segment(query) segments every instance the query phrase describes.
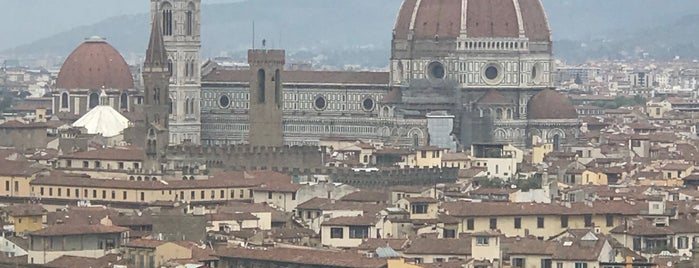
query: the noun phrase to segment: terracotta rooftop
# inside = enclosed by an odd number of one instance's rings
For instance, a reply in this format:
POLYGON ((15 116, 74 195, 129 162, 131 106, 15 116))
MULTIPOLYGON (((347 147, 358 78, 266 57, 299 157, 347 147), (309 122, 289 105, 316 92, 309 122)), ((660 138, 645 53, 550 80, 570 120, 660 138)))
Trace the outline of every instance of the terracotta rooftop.
POLYGON ((250 178, 240 177, 235 177, 224 180, 220 179, 192 180, 176 180, 164 182, 162 181, 130 181, 110 179, 97 179, 82 177, 76 175, 53 172, 49 175, 45 176, 39 176, 29 183, 32 185, 70 186, 73 187, 94 187, 98 185, 105 188, 122 189, 155 190, 170 190, 189 189, 212 188, 225 188, 248 187, 253 187, 262 184, 264 181, 255 177, 250 178))
POLYGON ((537 120, 554 119, 577 119, 578 117, 577 111, 570 101, 565 95, 550 89, 545 89, 534 96, 528 103, 528 111, 527 118, 537 120))
POLYGON ((0 129, 30 129, 37 128, 39 129, 44 128, 48 128, 47 124, 45 123, 26 123, 15 120, 10 120, 12 121, 7 121, 1 124, 0 125, 0 129))
POLYGON ((136 248, 146 248, 153 249, 157 247, 166 243, 168 241, 164 241, 152 239, 136 239, 128 242, 125 246, 125 247, 136 248))
POLYGON ((99 258, 84 257, 64 255, 50 262, 46 263, 43 267, 56 268, 69 268, 80 267, 103 268, 111 268, 117 264, 118 264, 121 257, 115 254, 109 254, 99 258))
POLYGON ((46 215, 48 211, 40 204, 18 204, 16 205, 11 205, 0 209, 1 210, 6 213, 10 216, 15 217, 38 216, 46 215))
POLYGON ((207 214, 206 217, 208 221, 242 221, 251 220, 255 221, 260 219, 259 218, 250 213, 246 212, 240 212, 236 213, 221 213, 207 214))
POLYGON ((93 225, 52 225, 40 230, 36 231, 30 233, 31 236, 64 236, 73 235, 94 234, 98 234, 121 233, 130 230, 127 228, 115 226, 109 226, 98 224, 93 225))
POLYGON ((4 176, 29 177, 40 172, 45 169, 42 167, 34 167, 31 162, 21 161, 16 161, 0 159, 0 176, 4 176))
POLYGON ((467 10, 463 10, 462 1, 458 0, 430 1, 404 0, 398 15, 394 28, 395 38, 407 39, 409 34, 413 33, 416 39, 432 39, 436 36, 448 39, 455 39, 464 31, 468 37, 483 38, 517 38, 522 34, 532 41, 550 41, 550 30, 542 4, 539 0, 519 0, 519 6, 515 6, 513 1, 505 0, 468 0, 467 10), (462 13, 467 18, 465 30, 461 28, 462 13), (519 32, 521 27, 524 32, 519 32))
POLYGON ((409 246, 405 246, 404 253, 407 254, 442 255, 461 255, 465 256, 471 254, 471 236, 467 236, 457 239, 449 239, 427 238, 418 238, 408 242, 409 246))
POLYGON ((389 201, 389 193, 381 191, 365 190, 361 190, 346 195, 339 199, 342 201, 355 202, 385 203, 389 201))
POLYGON ((375 225, 378 221, 377 217, 369 215, 361 216, 338 217, 332 218, 324 221, 321 225, 326 226, 368 226, 375 225))
POLYGON ((103 40, 95 38, 87 40, 81 44, 68 56, 63 64, 56 80, 56 88, 63 89, 130 89, 134 88, 134 82, 128 65, 124 59, 116 49, 103 40))
POLYGON ((486 202, 477 202, 473 203, 463 202, 448 202, 442 203, 442 207, 447 211, 449 215, 457 217, 482 216, 505 216, 528 215, 571 215, 594 214, 606 214, 639 215, 643 209, 647 209, 647 204, 642 202, 630 203, 623 201, 598 201, 589 206, 583 203, 573 203, 570 208, 559 204, 533 203, 486 202))
POLYGON ((359 254, 347 252, 336 252, 319 250, 307 249, 275 248, 259 249, 235 248, 225 248, 219 250, 216 255, 222 259, 228 258, 265 261, 280 263, 289 263, 301 265, 323 266, 327 266, 339 268, 347 268, 351 267, 360 268, 374 268, 387 267, 387 260, 373 259, 367 258, 359 254))
POLYGON ((63 159, 75 159, 82 160, 80 159, 93 160, 104 160, 127 161, 143 161, 145 155, 143 149, 139 148, 131 147, 120 147, 116 148, 105 148, 94 150, 78 152, 61 156, 58 158, 63 159))

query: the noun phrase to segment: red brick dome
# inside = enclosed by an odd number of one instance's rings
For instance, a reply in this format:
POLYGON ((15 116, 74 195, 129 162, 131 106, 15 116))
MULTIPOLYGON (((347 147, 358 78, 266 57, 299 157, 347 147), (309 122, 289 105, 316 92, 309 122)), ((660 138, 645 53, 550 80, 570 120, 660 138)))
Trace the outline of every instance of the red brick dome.
POLYGON ((415 39, 432 39, 436 37, 450 39, 458 38, 462 30, 462 17, 465 18, 466 33, 468 37, 479 38, 517 38, 522 34, 531 41, 542 41, 551 42, 550 30, 546 15, 540 0, 404 0, 398 15, 394 30, 395 38, 406 39, 412 31, 415 39))
POLYGON ((528 103, 528 118, 533 120, 556 119, 577 119, 578 117, 577 111, 569 99, 564 95, 551 89, 545 89, 534 96, 528 103))
POLYGON ((134 89, 134 82, 128 65, 118 51, 103 39, 98 37, 91 37, 77 47, 64 62, 58 75, 56 83, 56 87, 62 89, 98 89, 102 88, 111 89, 134 89))

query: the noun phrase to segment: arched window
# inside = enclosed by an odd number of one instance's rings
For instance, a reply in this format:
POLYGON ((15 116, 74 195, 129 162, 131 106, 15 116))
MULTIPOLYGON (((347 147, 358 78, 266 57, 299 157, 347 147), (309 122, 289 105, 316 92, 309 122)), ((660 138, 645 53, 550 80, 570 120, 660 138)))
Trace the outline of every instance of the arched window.
POLYGON ((282 99, 283 95, 282 90, 282 86, 280 70, 278 68, 275 72, 274 80, 275 82, 275 98, 278 108, 282 108, 282 99))
POLYGON ((264 103, 265 101, 265 82, 266 77, 264 69, 260 69, 259 68, 257 77, 258 81, 258 102, 260 103, 264 103))
POLYGON ((188 97, 185 101, 185 114, 190 114, 190 100, 188 97))
POLYGON ((65 92, 61 94, 61 108, 67 109, 68 107, 69 109, 69 98, 68 93, 65 92))
POLYGON ((169 2, 164 2, 161 7, 162 11, 162 15, 163 23, 162 22, 163 30, 163 35, 167 36, 171 36, 172 34, 173 25, 172 20, 173 19, 172 14, 172 6, 169 2))
POLYGON ((558 151, 560 148, 560 137, 562 137, 558 134, 555 134, 553 137, 553 146, 554 151, 558 151))
POLYGON ((168 62, 168 72, 170 77, 172 77, 174 72, 174 65, 172 61, 172 60, 169 59, 168 62))
POLYGON ((120 108, 123 109, 128 109, 128 96, 126 92, 123 92, 120 97, 120 108))
POLYGON ((168 98, 169 110, 169 114, 173 114, 173 104, 174 106, 172 99, 170 98, 168 98))
POLYGON ((413 147, 419 147, 420 143, 419 145, 419 135, 416 133, 415 132, 412 136, 413 142, 412 140, 413 144, 413 147))
POLYGON ((194 12, 195 8, 194 3, 190 2, 188 6, 188 9, 185 14, 185 32, 187 36, 192 36, 194 33, 194 12))
POLYGON ((503 119, 503 110, 501 108, 497 108, 499 109, 496 109, 496 119, 500 120, 503 119))
POLYGON ((189 69, 190 67, 189 60, 186 60, 185 63, 185 78, 189 78, 190 76, 190 69, 189 69))
POLYGON ((194 98, 190 100, 190 114, 195 114, 195 103, 196 99, 194 98))
POLYGON ((152 103, 155 104, 159 104, 159 98, 160 90, 159 88, 155 88, 154 91, 152 98, 152 103))
POLYGON ((89 95, 89 107, 90 109, 96 107, 98 104, 99 106, 99 94, 98 94, 95 92, 94 92, 89 95))

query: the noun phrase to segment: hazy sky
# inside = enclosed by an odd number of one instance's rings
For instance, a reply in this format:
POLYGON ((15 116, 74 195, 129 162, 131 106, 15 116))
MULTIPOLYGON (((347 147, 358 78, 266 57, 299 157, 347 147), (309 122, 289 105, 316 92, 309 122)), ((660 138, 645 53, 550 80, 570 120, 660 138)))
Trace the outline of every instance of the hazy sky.
MULTIPOLYGON (((2 12, 0 16, 0 50, 13 47, 82 25, 88 25, 113 16, 145 13, 149 11, 149 0, 0 0, 0 8, 2 12), (18 32, 15 27, 21 24, 25 30, 18 32)), ((240 1, 238 0, 202 0, 203 4, 208 4, 240 1)))

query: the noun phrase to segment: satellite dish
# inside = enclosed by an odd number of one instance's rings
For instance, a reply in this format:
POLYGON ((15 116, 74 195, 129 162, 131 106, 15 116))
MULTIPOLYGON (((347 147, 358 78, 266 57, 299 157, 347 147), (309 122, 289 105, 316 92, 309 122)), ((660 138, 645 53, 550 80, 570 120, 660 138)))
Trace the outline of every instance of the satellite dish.
POLYGON ((668 261, 666 265, 668 267, 672 267, 673 264, 672 261, 668 261))

